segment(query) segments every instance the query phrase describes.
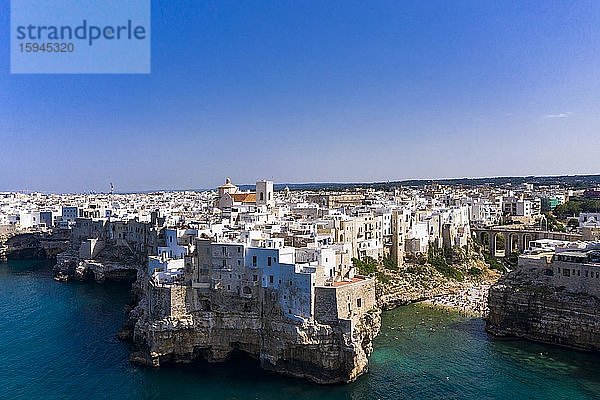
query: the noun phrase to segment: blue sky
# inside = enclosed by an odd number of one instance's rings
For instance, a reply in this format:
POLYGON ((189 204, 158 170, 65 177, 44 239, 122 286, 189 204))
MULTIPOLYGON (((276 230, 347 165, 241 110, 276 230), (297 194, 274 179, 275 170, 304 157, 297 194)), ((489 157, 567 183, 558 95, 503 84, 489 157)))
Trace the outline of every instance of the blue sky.
POLYGON ((291 1, 152 1, 152 74, 144 75, 10 75, 9 0, 0 0, 0 190, 106 191, 112 181, 118 191, 215 187, 228 175, 237 183, 251 183, 263 177, 277 182, 378 181, 419 178, 600 173, 600 1, 367 1, 363 0, 291 1))

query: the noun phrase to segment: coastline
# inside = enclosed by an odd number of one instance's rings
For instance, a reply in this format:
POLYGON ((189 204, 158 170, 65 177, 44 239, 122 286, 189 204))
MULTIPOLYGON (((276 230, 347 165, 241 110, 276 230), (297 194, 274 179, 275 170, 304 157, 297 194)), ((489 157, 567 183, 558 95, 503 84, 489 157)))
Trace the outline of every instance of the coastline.
POLYGON ((469 400, 481 399, 499 386, 508 387, 507 396, 500 394, 497 399, 504 400, 513 392, 532 394, 552 390, 563 398, 579 398, 600 393, 600 383, 595 371, 599 363, 595 355, 518 340, 504 341, 494 340, 480 329, 484 325, 478 320, 464 321, 448 312, 445 316, 430 312, 423 306, 398 308, 383 315, 384 327, 376 339, 368 373, 350 385, 323 386, 299 379, 293 379, 261 370, 254 360, 244 358, 225 364, 204 363, 172 366, 159 369, 140 368, 129 363, 129 348, 115 339, 115 332, 123 319, 122 308, 130 299, 120 291, 125 285, 103 284, 59 284, 53 281, 49 262, 39 269, 33 266, 37 261, 26 260, 3 265, 2 283, 10 295, 11 302, 4 302, 1 308, 8 324, 1 334, 6 351, 0 364, 6 373, 0 378, 5 398, 82 398, 95 399, 128 397, 134 400, 149 398, 196 398, 200 392, 206 398, 272 398, 274 393, 283 400, 330 400, 379 398, 383 400, 460 397, 469 400), (527 380, 515 380, 503 373, 509 366, 527 380), (473 329, 451 329, 458 321, 468 327, 473 329), (11 344, 24 341, 29 346, 21 348, 11 344), (539 383, 534 389, 528 384, 531 380, 539 383), (460 381, 461 389, 452 387, 460 381), (550 356, 559 362, 549 363, 550 356), (47 366, 49 359, 53 359, 51 368, 47 366), (44 371, 44 379, 40 379, 40 371, 44 371), (71 300, 75 295, 79 300, 75 302, 71 300), (22 332, 31 332, 23 338, 22 332), (32 308, 20 306, 28 303, 32 308), (50 296, 56 301, 46 301, 50 296))
POLYGON ((420 302, 419 303, 431 308, 443 309, 457 312, 461 315, 470 317, 485 318, 489 312, 488 303, 489 289, 492 284, 488 282, 470 282, 469 284, 454 291, 438 295, 420 302))
POLYGON ((488 296, 490 287, 496 283, 500 277, 499 272, 484 267, 479 263, 475 264, 485 272, 480 277, 467 277, 463 280, 458 280, 445 277, 430 266, 420 266, 419 270, 413 266, 399 272, 391 273, 386 270, 390 282, 384 283, 378 282, 378 302, 382 310, 391 310, 400 306, 419 303, 429 307, 446 309, 454 311, 464 315, 483 318, 487 317, 488 311, 488 296), (411 270, 418 273, 407 272, 411 270))

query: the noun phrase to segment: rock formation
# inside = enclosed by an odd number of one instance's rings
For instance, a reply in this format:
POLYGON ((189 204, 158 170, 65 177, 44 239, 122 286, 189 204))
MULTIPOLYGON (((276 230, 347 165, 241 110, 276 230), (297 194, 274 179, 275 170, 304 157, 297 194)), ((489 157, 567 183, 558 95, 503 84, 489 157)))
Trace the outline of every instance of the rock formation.
POLYGON ((13 259, 53 259, 60 253, 66 250, 69 245, 69 239, 68 234, 64 234, 60 231, 53 233, 35 232, 19 233, 12 233, 0 238, 0 260, 13 259))
POLYGON ((91 280, 98 282, 104 282, 104 280, 133 282, 136 278, 138 271, 145 268, 144 264, 140 262, 138 258, 127 254, 129 252, 127 248, 123 248, 107 246, 93 259, 89 259, 81 258, 79 252, 71 250, 62 253, 57 256, 57 263, 54 269, 56 279, 62 281, 66 281, 70 279, 82 281, 91 280))
POLYGON ((199 359, 215 362, 226 361, 235 351, 241 351, 258 360, 262 368, 292 376, 305 378, 318 383, 351 382, 367 370, 368 358, 372 351, 372 340, 378 334, 381 322, 379 309, 375 308, 356 319, 340 320, 333 323, 314 320, 294 320, 284 317, 267 289, 259 299, 247 299, 217 291, 207 293, 189 286, 157 286, 145 280, 143 295, 138 305, 131 313, 132 334, 139 351, 132 353, 132 362, 155 366, 171 362, 190 362, 199 359))
POLYGON ((519 270, 515 270, 499 280, 497 284, 491 287, 489 295, 489 315, 486 326, 487 331, 497 336, 510 336, 583 350, 600 351, 600 319, 597 314, 600 307, 600 299, 591 295, 569 291, 564 288, 549 285, 542 279, 536 279, 530 273, 526 274, 519 270))

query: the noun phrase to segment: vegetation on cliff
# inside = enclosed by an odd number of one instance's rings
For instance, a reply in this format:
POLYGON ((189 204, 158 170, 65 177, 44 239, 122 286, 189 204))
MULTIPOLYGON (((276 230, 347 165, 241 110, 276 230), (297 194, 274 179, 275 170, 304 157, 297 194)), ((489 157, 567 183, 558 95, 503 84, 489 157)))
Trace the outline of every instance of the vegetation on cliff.
POLYGON ((376 277, 376 292, 379 304, 386 309, 394 306, 427 299, 455 292, 474 285, 491 283, 496 281, 500 275, 498 271, 505 271, 504 266, 486 253, 482 247, 475 242, 471 242, 464 248, 454 248, 438 249, 431 243, 428 253, 413 257, 406 257, 405 263, 399 266, 390 259, 386 258, 378 260, 368 257, 352 260, 359 274, 368 275, 376 277))

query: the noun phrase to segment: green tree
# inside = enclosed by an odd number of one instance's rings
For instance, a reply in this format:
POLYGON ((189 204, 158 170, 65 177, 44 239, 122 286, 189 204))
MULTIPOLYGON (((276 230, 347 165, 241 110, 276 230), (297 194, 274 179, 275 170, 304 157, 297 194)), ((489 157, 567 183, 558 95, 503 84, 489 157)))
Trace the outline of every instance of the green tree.
POLYGON ((378 264, 376 260, 371 257, 365 257, 363 261, 357 258, 352 258, 352 262, 354 266, 357 270, 360 275, 368 275, 378 272, 378 264))
POLYGON ((389 258, 384 258, 383 261, 383 266, 387 269, 396 271, 398 270, 398 266, 397 264, 393 259, 389 258))

